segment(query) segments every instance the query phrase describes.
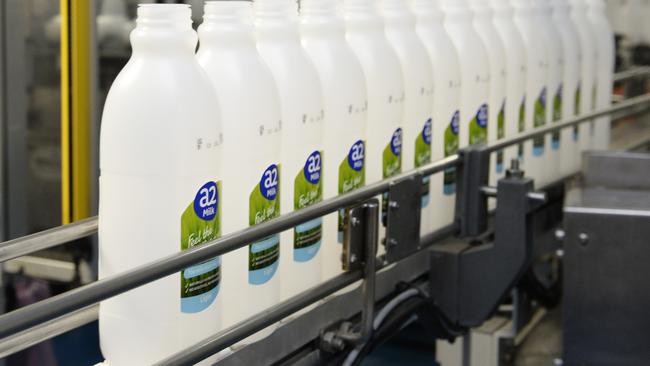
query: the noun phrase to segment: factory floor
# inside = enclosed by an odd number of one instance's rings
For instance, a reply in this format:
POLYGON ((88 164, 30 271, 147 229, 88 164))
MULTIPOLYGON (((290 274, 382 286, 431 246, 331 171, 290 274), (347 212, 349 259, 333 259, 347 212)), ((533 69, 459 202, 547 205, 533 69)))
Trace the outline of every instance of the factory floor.
MULTIPOLYGON (((437 365, 435 358, 435 343, 424 341, 422 336, 422 330, 416 325, 408 327, 388 342, 380 346, 363 361, 362 366, 428 366, 437 365)), ((562 325, 561 314, 558 309, 547 313, 541 322, 532 330, 523 343, 517 350, 512 365, 519 366, 551 366, 558 365, 557 360, 561 359, 562 349, 562 325)), ((459 365, 444 365, 447 366, 463 366, 459 365)), ((484 366, 482 365, 469 365, 473 366, 484 366)))

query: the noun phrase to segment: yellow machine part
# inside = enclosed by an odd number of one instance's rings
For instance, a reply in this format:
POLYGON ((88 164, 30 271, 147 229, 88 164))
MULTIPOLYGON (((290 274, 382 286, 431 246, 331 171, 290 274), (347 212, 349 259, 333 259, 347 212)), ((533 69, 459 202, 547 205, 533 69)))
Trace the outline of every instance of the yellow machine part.
POLYGON ((92 1, 84 0, 60 0, 61 20, 61 177, 62 223, 65 224, 86 218, 90 215, 90 203, 91 191, 90 178, 91 140, 90 136, 91 120, 91 80, 90 73, 92 24, 91 23, 91 9, 92 1))

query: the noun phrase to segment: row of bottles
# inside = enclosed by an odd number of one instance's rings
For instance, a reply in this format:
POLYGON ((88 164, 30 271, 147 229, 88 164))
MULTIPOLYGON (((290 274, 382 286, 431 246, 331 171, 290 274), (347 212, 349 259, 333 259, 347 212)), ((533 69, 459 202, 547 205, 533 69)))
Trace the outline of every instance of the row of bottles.
MULTIPOLYGON (((601 0, 490 0, 301 0, 299 11, 295 0, 207 1, 202 25, 193 32, 189 6, 173 4, 140 4, 135 30, 130 34, 134 54, 111 87, 102 118, 100 157, 100 278, 104 278, 258 224, 452 155, 468 145, 500 140, 609 105, 613 44, 601 0)), ((147 364, 176 352, 341 272, 342 213, 335 213, 272 236, 103 302, 100 308, 100 335, 103 354, 112 365, 147 364)), ((503 174, 506 162, 517 155, 537 184, 545 184, 577 170, 580 150, 607 146, 608 119, 598 119, 594 128, 587 124, 494 153, 491 169, 492 183, 503 174)), ((425 180, 422 189, 422 233, 429 232, 452 222, 456 179, 454 168, 425 180)), ((255 341, 273 331, 272 327, 243 342, 255 341)))

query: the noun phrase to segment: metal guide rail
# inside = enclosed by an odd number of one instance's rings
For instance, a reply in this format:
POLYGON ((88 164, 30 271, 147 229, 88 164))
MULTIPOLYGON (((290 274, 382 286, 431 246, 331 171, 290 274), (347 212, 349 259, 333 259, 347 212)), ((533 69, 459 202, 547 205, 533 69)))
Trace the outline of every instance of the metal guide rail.
MULTIPOLYGON (((342 208, 350 208, 350 219, 359 220, 360 225, 347 225, 351 228, 346 232, 355 244, 347 249, 358 253, 348 253, 347 272, 295 296, 255 316, 219 333, 164 361, 163 364, 192 364, 230 346, 256 332, 360 280, 364 280, 364 299, 373 303, 376 271, 426 249, 446 238, 464 232, 478 232, 478 228, 472 228, 471 217, 457 208, 457 222, 421 238, 415 228, 402 229, 419 210, 413 208, 413 202, 419 203, 420 190, 416 189, 422 178, 453 168, 462 169, 472 156, 465 151, 423 167, 322 202, 279 218, 220 238, 210 242, 92 283, 0 316, 0 357, 3 357, 96 319, 98 302, 172 274, 192 265, 246 246, 250 243, 291 228, 299 224, 337 211, 342 208), (387 255, 375 263, 370 248, 377 246, 376 228, 378 224, 371 213, 377 208, 373 198, 384 193, 389 193, 389 201, 394 201, 387 223, 387 255), (364 260, 350 261, 351 254, 364 260)), ((0 263, 17 257, 65 243, 95 233, 97 229, 97 218, 86 220, 6 242, 0 244, 0 263)), ((614 106, 540 128, 524 135, 498 141, 478 148, 483 156, 522 142, 610 114, 634 114, 647 110, 650 105, 650 95, 643 95, 619 103, 614 106)), ((373 304, 364 304, 363 321, 367 328, 368 319, 372 320, 373 304)), ((337 334, 357 341, 366 338, 371 327, 358 334, 337 334)), ((479 193, 462 194, 461 190, 475 187, 459 187, 459 196, 466 198, 479 193)), ((478 187, 486 197, 496 193, 484 187, 478 187)))

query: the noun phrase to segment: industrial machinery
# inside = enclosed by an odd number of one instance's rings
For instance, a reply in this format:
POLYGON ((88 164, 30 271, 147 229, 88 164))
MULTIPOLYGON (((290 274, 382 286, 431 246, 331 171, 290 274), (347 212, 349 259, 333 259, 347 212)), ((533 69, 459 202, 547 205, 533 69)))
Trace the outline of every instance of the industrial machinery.
MULTIPOLYGON (((471 358, 470 338, 479 339, 474 328, 511 322, 516 325, 507 339, 513 340, 533 316, 536 302, 526 301, 513 289, 520 281, 533 261, 535 240, 539 227, 534 216, 557 200, 554 185, 535 191, 534 183, 519 169, 516 160, 496 187, 487 186, 490 154, 529 139, 582 123, 606 114, 630 114, 646 110, 650 96, 642 95, 616 104, 612 107, 549 126, 523 136, 467 149, 456 155, 299 211, 112 277, 100 280, 0 316, 0 356, 8 355, 96 319, 99 301, 176 272, 183 268, 241 247, 254 240, 285 230, 305 221, 346 208, 345 254, 343 259, 346 272, 215 335, 160 363, 167 365, 192 364, 221 351, 221 365, 252 364, 357 364, 377 344, 410 322, 422 322, 435 337, 446 340, 465 337, 465 359, 471 358), (421 179, 454 167, 458 173, 456 218, 453 224, 419 238, 419 209, 421 179), (373 197, 386 193, 388 198, 386 243, 378 244, 378 203, 373 197), (245 347, 230 347, 253 333, 277 322, 280 326, 272 335, 245 347), (497 209, 492 213, 488 210, 487 199, 497 199, 497 209), (386 245, 386 255, 375 258, 377 245, 386 245), (362 285, 341 295, 336 292, 358 282, 362 285), (505 298, 510 298, 510 311, 504 311, 505 298), (297 315, 293 314, 310 305, 309 311, 297 315)), ((96 217, 0 244, 0 261, 4 262, 40 250, 53 247, 95 233, 97 226, 96 217)), ((570 218, 566 237, 571 238, 575 230, 570 218)), ((576 214, 568 208, 569 218, 576 214)), ((577 281, 572 276, 565 281, 577 281)))

